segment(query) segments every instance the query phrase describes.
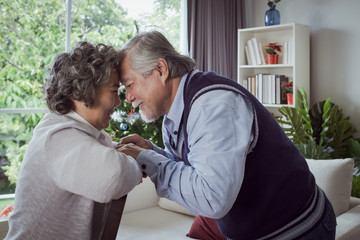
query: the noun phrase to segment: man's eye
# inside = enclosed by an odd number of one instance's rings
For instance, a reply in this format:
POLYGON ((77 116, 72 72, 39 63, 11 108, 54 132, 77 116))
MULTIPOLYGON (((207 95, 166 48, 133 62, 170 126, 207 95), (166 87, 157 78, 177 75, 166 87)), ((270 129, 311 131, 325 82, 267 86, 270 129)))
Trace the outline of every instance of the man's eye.
POLYGON ((126 84, 126 89, 128 89, 133 85, 131 84, 127 85, 126 84))

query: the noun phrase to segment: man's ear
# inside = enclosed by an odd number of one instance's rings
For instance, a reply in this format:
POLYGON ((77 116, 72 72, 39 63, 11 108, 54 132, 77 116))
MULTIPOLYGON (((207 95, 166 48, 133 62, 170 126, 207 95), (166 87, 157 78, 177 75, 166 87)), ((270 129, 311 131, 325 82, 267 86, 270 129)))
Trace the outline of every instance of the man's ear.
POLYGON ((166 79, 167 80, 169 75, 169 71, 167 62, 164 58, 160 58, 158 61, 156 68, 156 69, 159 73, 161 81, 165 86, 166 79))

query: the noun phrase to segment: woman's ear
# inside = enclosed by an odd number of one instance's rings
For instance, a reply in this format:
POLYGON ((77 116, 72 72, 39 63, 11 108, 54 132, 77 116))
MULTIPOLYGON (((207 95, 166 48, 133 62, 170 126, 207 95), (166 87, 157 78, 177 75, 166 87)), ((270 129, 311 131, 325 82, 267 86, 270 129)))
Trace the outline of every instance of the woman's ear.
POLYGON ((160 78, 162 83, 165 85, 165 83, 169 76, 169 71, 167 62, 164 58, 160 58, 158 61, 156 68, 156 69, 159 73, 160 78))

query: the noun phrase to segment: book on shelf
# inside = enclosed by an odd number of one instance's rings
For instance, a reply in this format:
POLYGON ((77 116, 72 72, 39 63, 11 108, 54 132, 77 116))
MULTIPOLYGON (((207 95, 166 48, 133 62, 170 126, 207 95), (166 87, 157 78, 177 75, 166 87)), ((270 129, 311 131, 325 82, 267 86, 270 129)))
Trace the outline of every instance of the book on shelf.
POLYGON ((283 64, 289 64, 288 59, 288 41, 285 41, 283 45, 283 64))
POLYGON ((256 65, 255 51, 253 46, 252 41, 250 38, 247 42, 247 44, 249 52, 251 65, 256 65))
MULTIPOLYGON (((280 104, 287 104, 286 89, 285 91, 284 87, 281 87, 281 95, 280 104)), ((279 77, 280 81, 280 86, 285 83, 289 82, 289 78, 284 75, 280 75, 279 77)))
POLYGON ((270 104, 275 104, 275 98, 276 100, 275 93, 276 95, 275 86, 275 76, 276 75, 272 74, 270 76, 270 89, 269 87, 270 93, 270 104))
POLYGON ((250 93, 251 93, 251 77, 248 77, 247 84, 247 88, 250 93))
POLYGON ((239 84, 247 90, 248 90, 248 80, 247 79, 243 79, 239 84))
POLYGON ((290 39, 286 41, 284 41, 283 46, 282 53, 283 51, 282 63, 285 64, 292 64, 292 40, 290 39))
POLYGON ((286 93, 285 89, 280 85, 287 82, 288 82, 289 78, 284 75, 274 74, 267 74, 259 73, 253 76, 249 76, 247 79, 243 79, 240 84, 245 88, 252 94, 263 104, 287 104, 286 93))
POLYGON ((261 61, 264 66, 266 63, 264 55, 265 54, 266 56, 266 52, 264 53, 264 50, 263 50, 261 42, 259 42, 258 45, 258 47, 260 54, 261 61))
POLYGON ((255 76, 252 76, 251 79, 251 92, 255 97, 256 95, 256 83, 255 76))
POLYGON ((263 99, 262 103, 267 104, 269 104, 270 103, 269 98, 269 91, 268 91, 270 84, 269 78, 269 74, 264 74, 263 77, 263 99))
POLYGON ((280 79, 280 75, 276 74, 275 77, 275 95, 276 97, 275 104, 281 104, 281 90, 280 79))
POLYGON ((259 41, 259 47, 260 55, 262 56, 264 63, 263 62, 264 66, 266 64, 268 64, 267 59, 266 45, 269 43, 263 41, 259 41))
POLYGON ((257 99, 261 102, 263 101, 263 88, 262 90, 263 85, 262 74, 260 73, 261 74, 256 74, 256 82, 257 96, 256 94, 257 99))
POLYGON ((245 51, 247 63, 248 65, 252 65, 250 57, 249 49, 247 45, 245 45, 245 51))
POLYGON ((256 65, 261 65, 262 63, 260 55, 259 47, 258 46, 258 42, 256 37, 252 37, 254 38, 251 38, 253 48, 254 48, 255 57, 256 61, 256 65))
POLYGON ((292 47, 293 49, 292 44, 292 42, 291 37, 288 41, 288 55, 287 53, 288 60, 288 64, 293 64, 292 58, 293 56, 292 51, 293 53, 292 47))

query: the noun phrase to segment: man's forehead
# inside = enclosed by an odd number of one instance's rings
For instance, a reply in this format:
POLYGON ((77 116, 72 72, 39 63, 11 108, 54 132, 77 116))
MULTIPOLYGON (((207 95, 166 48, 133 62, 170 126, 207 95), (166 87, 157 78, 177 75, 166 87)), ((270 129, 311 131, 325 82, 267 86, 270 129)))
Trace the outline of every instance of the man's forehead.
POLYGON ((126 82, 130 79, 126 77, 124 78, 120 78, 120 83, 122 84, 126 84, 126 82))

